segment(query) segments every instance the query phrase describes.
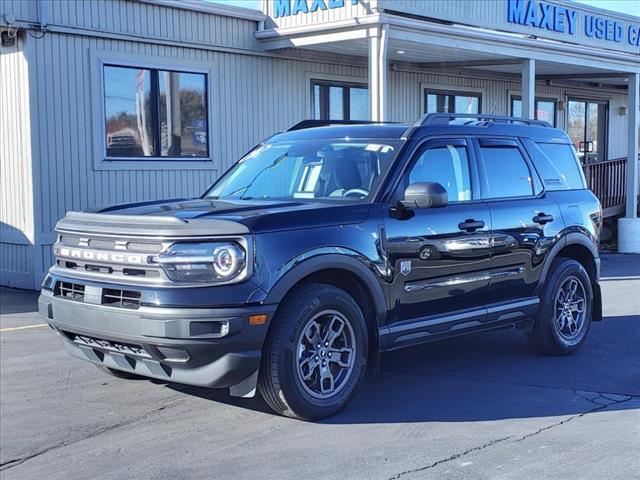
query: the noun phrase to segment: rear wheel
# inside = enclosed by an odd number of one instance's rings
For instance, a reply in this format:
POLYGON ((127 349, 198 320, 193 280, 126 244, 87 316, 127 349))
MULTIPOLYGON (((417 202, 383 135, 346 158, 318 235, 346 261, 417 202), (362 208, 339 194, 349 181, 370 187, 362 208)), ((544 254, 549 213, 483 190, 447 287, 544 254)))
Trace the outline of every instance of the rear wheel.
POLYGON ((572 354, 580 348, 586 339, 591 322, 593 307, 593 293, 590 278, 581 264, 574 260, 563 258, 554 260, 542 295, 540 307, 533 329, 528 335, 529 342, 541 353, 553 355, 565 355, 572 354))
POLYGON ((363 315, 357 303, 348 293, 334 286, 323 284, 309 284, 299 287, 281 306, 265 344, 259 381, 259 389, 267 404, 278 413, 299 419, 312 420, 332 415, 344 407, 352 397, 365 372, 368 349, 367 329, 363 315))

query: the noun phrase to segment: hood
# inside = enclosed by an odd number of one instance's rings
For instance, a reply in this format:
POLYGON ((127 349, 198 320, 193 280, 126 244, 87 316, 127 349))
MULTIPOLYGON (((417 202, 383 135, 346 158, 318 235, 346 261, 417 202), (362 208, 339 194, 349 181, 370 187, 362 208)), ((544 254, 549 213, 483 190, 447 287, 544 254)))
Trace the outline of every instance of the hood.
POLYGON ((366 219, 370 205, 361 203, 353 204, 346 204, 331 202, 253 200, 173 199, 158 201, 133 203, 92 210, 92 213, 133 216, 156 217, 174 217, 186 222, 197 220, 199 225, 204 220, 225 220, 242 224, 254 233, 304 228, 315 228, 325 226, 360 223, 366 219))

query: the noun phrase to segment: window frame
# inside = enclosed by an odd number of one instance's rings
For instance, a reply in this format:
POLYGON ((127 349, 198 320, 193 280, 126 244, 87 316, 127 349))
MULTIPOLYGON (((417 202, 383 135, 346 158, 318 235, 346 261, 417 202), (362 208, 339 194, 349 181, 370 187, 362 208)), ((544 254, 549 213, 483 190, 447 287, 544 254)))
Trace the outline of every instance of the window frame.
MULTIPOLYGON (((534 102, 534 110, 538 110, 537 106, 539 102, 549 102, 553 103, 554 107, 554 112, 553 121, 551 124, 552 127, 556 128, 557 123, 558 119, 558 99, 554 97, 536 96, 534 102)), ((515 94, 511 93, 509 97, 509 115, 513 117, 514 115, 514 101, 518 100, 522 101, 522 94, 515 94)))
POLYGON ((342 108, 343 120, 347 121, 351 120, 350 103, 351 89, 354 88, 369 90, 368 84, 341 80, 336 80, 312 77, 310 81, 311 109, 311 118, 316 119, 315 104, 315 87, 320 86, 320 111, 317 119, 330 121, 329 113, 330 98, 329 91, 330 87, 343 88, 342 108), (327 113, 326 117, 322 117, 322 113, 327 113))
MULTIPOLYGON (((422 101, 423 113, 438 113, 436 112, 428 112, 428 98, 429 94, 454 96, 454 109, 455 107, 455 96, 462 96, 478 98, 478 114, 482 114, 483 105, 484 91, 480 89, 466 88, 462 90, 447 88, 439 88, 433 85, 421 84, 422 92, 422 101)), ((459 112, 463 114, 467 112, 459 112)), ((455 112, 447 112, 450 113, 457 113, 455 112)))
MULTIPOLYGON (((603 121, 604 125, 604 132, 603 159, 595 163, 602 163, 607 162, 610 158, 609 152, 610 142, 609 133, 610 135, 611 119, 611 107, 612 101, 611 97, 602 96, 597 95, 593 96, 587 96, 568 94, 566 100, 565 130, 568 135, 569 121, 569 102, 579 102, 592 103, 605 106, 605 113, 603 121)), ((584 134, 582 135, 586 138, 587 123, 585 122, 584 134)))
POLYGON ((475 152, 480 181, 480 195, 483 202, 496 202, 539 198, 545 194, 544 185, 535 166, 526 149, 519 138, 504 136, 478 136, 473 138, 473 148, 475 152), (485 140, 503 142, 513 142, 513 146, 509 146, 506 148, 517 148, 524 160, 532 180, 532 194, 528 195, 505 197, 492 197, 482 151, 481 140, 485 140))
POLYGON ((90 53, 91 69, 90 73, 92 98, 93 170, 212 170, 217 172, 218 168, 214 162, 215 154, 213 149, 219 148, 219 142, 213 142, 214 133, 219 127, 218 116, 214 114, 214 105, 219 105, 219 93, 213 87, 213 73, 211 64, 197 61, 144 55, 128 55, 124 57, 116 52, 91 49, 90 53), (207 157, 202 157, 111 157, 107 156, 106 141, 106 123, 104 66, 170 71, 205 75, 205 104, 207 111, 207 157))

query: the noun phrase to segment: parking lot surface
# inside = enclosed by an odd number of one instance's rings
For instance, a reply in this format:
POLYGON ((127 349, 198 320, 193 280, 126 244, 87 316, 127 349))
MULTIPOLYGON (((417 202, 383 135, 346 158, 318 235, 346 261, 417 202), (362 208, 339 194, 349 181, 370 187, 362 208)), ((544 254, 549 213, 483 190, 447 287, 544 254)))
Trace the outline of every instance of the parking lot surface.
POLYGON ((380 373, 368 375, 353 402, 340 414, 315 424, 274 416, 260 399, 230 399, 225 392, 112 378, 90 365, 69 356, 54 333, 37 317, 35 293, 1 289, 0 476, 4 480, 18 479, 131 478, 175 479, 186 478, 243 479, 263 478, 434 479, 622 479, 639 478, 640 453, 640 256, 603 255, 604 322, 594 323, 586 345, 573 357, 552 358, 535 354, 521 332, 510 330, 495 331, 385 354, 380 373))

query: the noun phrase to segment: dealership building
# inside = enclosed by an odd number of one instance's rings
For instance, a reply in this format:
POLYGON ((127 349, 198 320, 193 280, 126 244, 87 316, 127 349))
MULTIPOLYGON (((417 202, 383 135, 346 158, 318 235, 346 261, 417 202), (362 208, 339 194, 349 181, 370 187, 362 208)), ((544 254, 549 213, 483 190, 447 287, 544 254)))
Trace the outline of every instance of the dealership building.
POLYGON ((240 157, 267 136, 305 119, 394 121, 413 123, 426 112, 478 113, 541 119, 567 131, 577 150, 589 185, 601 199, 606 217, 619 226, 619 250, 640 252, 640 225, 637 217, 640 56, 640 18, 592 8, 567 0, 264 0, 260 11, 205 2, 168 0, 0 0, 0 284, 36 289, 51 263, 56 221, 68 211, 143 200, 196 197, 240 157))

